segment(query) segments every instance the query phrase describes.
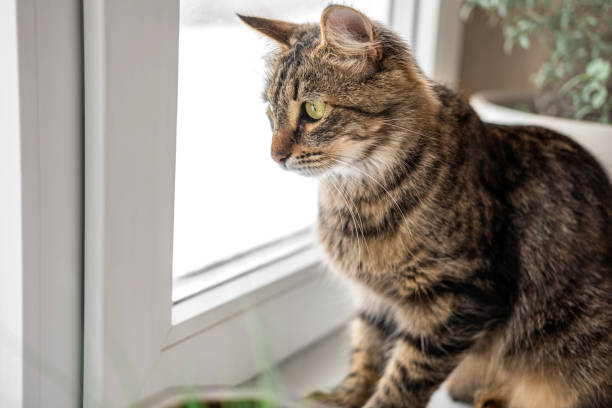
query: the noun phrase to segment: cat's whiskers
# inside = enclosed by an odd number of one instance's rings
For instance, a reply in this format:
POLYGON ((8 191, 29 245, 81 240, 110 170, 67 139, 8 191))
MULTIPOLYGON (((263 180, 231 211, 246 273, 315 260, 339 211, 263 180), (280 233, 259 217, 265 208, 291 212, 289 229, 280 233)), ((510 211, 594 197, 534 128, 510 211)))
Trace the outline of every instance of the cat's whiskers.
MULTIPOLYGON (((346 205, 348 209, 354 224, 354 226, 358 233, 357 235, 358 253, 359 258, 361 258, 361 250, 362 252, 360 238, 362 238, 365 246, 369 254, 369 249, 367 245, 363 231, 363 227, 358 224, 354 213, 346 198, 340 189, 333 180, 331 176, 328 180, 330 183, 336 190, 346 205), (361 237, 358 235, 361 230, 361 237)), ((344 225, 341 227, 344 228, 344 225)))
MULTIPOLYGON (((331 158, 339 163, 343 164, 355 170, 374 181, 385 193, 392 201, 394 205, 400 213, 402 217, 402 221, 407 219, 405 212, 402 210, 397 201, 385 187, 384 185, 375 178, 366 172, 353 165, 352 164, 339 159, 336 157, 344 157, 340 155, 330 155, 331 158)), ((410 230, 407 231, 410 233, 410 230)))
MULTIPOLYGON (((407 164, 397 155, 387 159, 372 155, 359 162, 362 167, 366 168, 370 162, 374 162, 374 169, 382 178, 386 174, 397 172, 397 168, 406 168, 407 164)), ((443 167, 448 168, 450 164, 443 154, 435 154, 435 160, 440 163, 443 167)), ((427 145, 436 148, 440 148, 439 139, 434 137, 429 137, 426 141, 427 145)), ((414 200, 420 200, 424 199, 429 200, 431 205, 435 204, 431 201, 437 198, 434 196, 423 197, 415 194, 411 191, 407 192, 413 195, 414 200)), ((392 133, 387 135, 387 139, 391 138, 393 140, 400 141, 404 141, 406 138, 400 135, 402 134, 392 133)), ((433 220, 425 219, 420 222, 426 222, 434 230, 437 226, 433 220)), ((410 130, 400 126, 394 126, 406 130, 426 138, 425 135, 410 130)), ((433 184, 435 180, 422 179, 423 182, 433 184)), ((398 147, 396 151, 402 151, 402 147, 398 147)), ((383 144, 380 146, 388 146, 387 144, 383 144)), ((343 157, 352 160, 353 158, 343 157)))
POLYGON ((316 159, 317 156, 321 156, 321 154, 317 152, 314 159, 308 159, 310 160, 305 162, 298 159, 295 164, 288 166, 288 169, 293 171, 302 172, 310 176, 319 176, 326 170, 330 168, 329 164, 323 162, 319 159, 316 159))
POLYGON ((365 236, 365 229, 363 219, 361 213, 357 207, 356 203, 352 200, 350 195, 347 189, 336 179, 337 185, 340 190, 344 192, 344 195, 349 203, 353 206, 354 212, 359 221, 359 225, 357 227, 361 234, 362 239, 368 253, 370 253, 365 236))
MULTIPOLYGON (((375 166, 376 170, 385 169, 383 174, 394 173, 398 167, 404 167, 405 169, 406 164, 400 160, 388 160, 382 161, 382 158, 375 158, 377 165, 375 166)), ((439 227, 435 222, 435 218, 420 217, 418 221, 420 225, 428 225, 432 230, 439 227)), ((412 230, 407 224, 413 224, 417 222, 405 217, 403 213, 404 220, 406 223, 406 229, 411 238, 413 235, 412 230)), ((431 197, 424 197, 414 194, 411 190, 404 191, 412 195, 415 200, 421 200, 425 199, 430 200, 435 200, 431 197)), ((364 173, 371 178, 380 185, 379 181, 374 179, 369 173, 364 173)), ((340 155, 334 155, 337 157, 344 158, 350 160, 351 158, 340 155)), ((364 168, 369 164, 362 161, 364 168)), ((446 162, 438 157, 442 164, 446 162)), ((355 167, 356 172, 361 170, 355 167)), ((346 165, 350 165, 352 163, 343 163, 346 165)), ((416 229, 419 225, 413 225, 416 229)), ((386 192, 392 200, 393 198, 386 192)), ((435 181, 427 181, 432 183, 435 181)), ((368 158, 367 160, 372 158, 368 158)))
MULTIPOLYGON (((377 164, 374 169, 378 171, 382 168, 384 170, 382 175, 396 172, 398 167, 404 167, 405 169, 406 164, 400 160, 384 160, 381 158, 376 158, 375 160, 377 164)), ((418 222, 421 224, 427 224, 430 228, 434 229, 439 226, 434 223, 435 219, 421 217, 418 222)), ((426 198, 415 194, 409 189, 408 191, 404 190, 406 192, 412 195, 414 200, 420 201, 426 198)), ((348 160, 352 160, 352 158, 336 154, 335 157, 343 158, 348 160)), ((403 214, 405 220, 408 224, 412 223, 410 218, 406 219, 404 214, 403 214)), ((407 232, 412 236, 412 230, 407 227, 407 232)), ((364 168, 369 164, 362 161, 364 168)), ((368 177, 372 178, 371 174, 364 172, 368 177)), ((360 168, 354 167, 355 171, 360 171, 360 168)), ((380 185, 379 180, 372 179, 380 185)), ((428 197, 427 200, 435 200, 431 197, 428 197)), ((343 163, 346 165, 350 165, 352 163, 343 163)), ((445 161, 440 160, 442 164, 445 161)), ((432 183, 434 181, 426 181, 432 183)), ((368 158, 367 160, 372 158, 368 158)))
POLYGON ((349 202, 353 205, 354 211, 359 221, 359 227, 363 241, 367 251, 368 255, 370 254, 369 247, 366 240, 365 235, 365 231, 363 219, 361 213, 358 208, 354 200, 352 200, 350 195, 347 189, 341 184, 336 180, 338 182, 337 186, 343 191, 349 202))
MULTIPOLYGON (((330 155, 330 158, 338 163, 346 165, 353 168, 358 171, 370 178, 380 186, 387 195, 392 201, 395 206, 402 216, 402 220, 405 230, 410 238, 413 238, 412 230, 405 224, 408 219, 405 214, 402 210, 397 201, 385 187, 377 180, 367 173, 356 167, 337 158, 332 156, 344 157, 340 155, 330 155)), ((402 233, 398 237, 401 244, 412 258, 414 255, 404 241, 402 233)))

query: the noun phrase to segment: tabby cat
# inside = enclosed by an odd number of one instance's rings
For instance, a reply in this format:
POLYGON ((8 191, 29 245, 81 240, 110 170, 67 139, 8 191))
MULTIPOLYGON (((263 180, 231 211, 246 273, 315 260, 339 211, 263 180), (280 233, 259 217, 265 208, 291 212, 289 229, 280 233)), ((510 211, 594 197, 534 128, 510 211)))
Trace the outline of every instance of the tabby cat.
POLYGON ((389 29, 349 7, 331 5, 323 11, 319 25, 299 24, 239 15, 244 22, 281 45, 268 59, 268 77, 264 95, 273 132, 271 157, 285 169, 320 178, 318 235, 332 269, 349 279, 360 291, 360 311, 353 321, 351 371, 344 381, 329 393, 315 393, 312 398, 323 404, 344 407, 425 407, 433 392, 446 380, 450 396, 478 407, 612 407, 612 187, 600 165, 574 141, 550 130, 529 126, 504 126, 485 123, 453 91, 424 77, 403 41, 389 29))

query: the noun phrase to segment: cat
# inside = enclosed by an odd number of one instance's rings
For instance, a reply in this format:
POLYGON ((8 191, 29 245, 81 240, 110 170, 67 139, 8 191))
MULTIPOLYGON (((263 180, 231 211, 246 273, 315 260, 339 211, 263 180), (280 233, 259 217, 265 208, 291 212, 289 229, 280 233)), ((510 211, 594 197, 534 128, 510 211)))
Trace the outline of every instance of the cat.
POLYGON ((446 380, 450 396, 478 407, 538 408, 612 407, 612 186, 599 164, 579 144, 551 130, 530 126, 505 126, 485 123, 456 93, 424 76, 400 36, 351 7, 332 5, 324 10, 319 24, 298 24, 256 17, 237 15, 248 25, 274 40, 279 48, 267 57, 268 73, 264 96, 273 133, 271 156, 282 168, 320 179, 317 233, 330 268, 348 279, 359 291, 359 311, 352 324, 352 352, 350 375, 328 393, 315 393, 311 398, 323 404, 344 407, 425 407, 434 391, 446 380))

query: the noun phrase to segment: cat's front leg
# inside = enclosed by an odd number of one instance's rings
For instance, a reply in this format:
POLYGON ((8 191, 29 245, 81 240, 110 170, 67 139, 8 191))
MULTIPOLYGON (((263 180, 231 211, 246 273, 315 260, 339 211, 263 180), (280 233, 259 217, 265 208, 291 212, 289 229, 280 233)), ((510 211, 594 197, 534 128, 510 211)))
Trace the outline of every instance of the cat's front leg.
POLYGON ((351 343, 352 349, 350 371, 345 379, 329 393, 318 392, 311 395, 311 399, 330 405, 342 407, 361 407, 370 397, 375 389, 376 383, 384 369, 385 353, 384 349, 388 338, 394 331, 394 325, 386 315, 362 311, 353 321, 351 327, 351 343))
POLYGON ((412 338, 406 338, 407 333, 397 333, 395 347, 382 375, 377 384, 375 391, 364 406, 364 408, 424 408, 435 390, 440 386, 458 363, 460 359, 460 350, 454 350, 450 354, 435 356, 424 353, 422 348, 415 343, 420 340, 412 338))
POLYGON ((490 308, 491 303, 486 296, 474 288, 469 295, 462 295, 458 289, 454 295, 447 294, 437 299, 438 305, 445 304, 450 307, 438 308, 433 306, 437 298, 431 299, 428 307, 414 308, 406 307, 402 315, 402 308, 397 311, 396 316, 407 315, 412 311, 418 310, 423 324, 405 324, 400 318, 397 329, 390 339, 394 341, 394 346, 390 357, 372 395, 364 406, 366 408, 424 408, 435 390, 441 385, 483 336, 495 310, 490 308), (423 323, 429 321, 429 325, 423 323), (426 310, 432 311, 427 314, 426 310))

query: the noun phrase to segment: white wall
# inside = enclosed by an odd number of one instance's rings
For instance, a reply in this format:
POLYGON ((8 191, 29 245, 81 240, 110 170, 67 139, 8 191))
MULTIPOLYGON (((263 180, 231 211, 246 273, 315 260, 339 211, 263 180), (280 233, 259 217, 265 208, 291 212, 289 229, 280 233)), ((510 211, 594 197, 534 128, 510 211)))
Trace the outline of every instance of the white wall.
POLYGON ((21 215, 19 113, 16 5, 15 0, 0 1, 0 193, 0 353, 0 407, 18 407, 22 405, 21 393, 23 368, 22 363, 22 319, 21 306, 22 302, 21 259, 21 215))

